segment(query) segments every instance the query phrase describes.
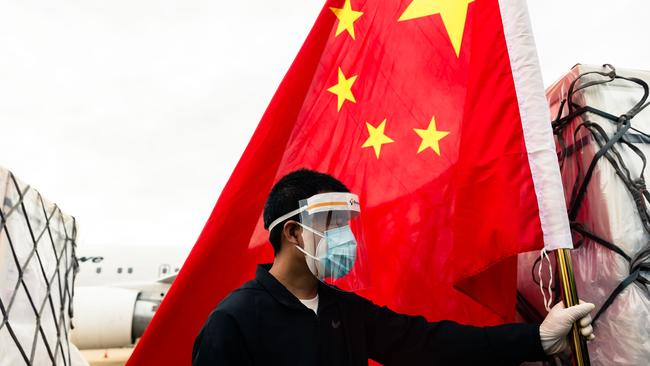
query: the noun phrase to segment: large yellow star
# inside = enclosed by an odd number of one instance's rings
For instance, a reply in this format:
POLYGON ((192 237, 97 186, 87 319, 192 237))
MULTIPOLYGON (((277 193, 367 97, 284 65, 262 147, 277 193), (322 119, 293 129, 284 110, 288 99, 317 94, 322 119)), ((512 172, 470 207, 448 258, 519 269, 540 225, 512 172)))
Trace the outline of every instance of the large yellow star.
POLYGON ((398 21, 413 19, 436 14, 440 14, 454 49, 457 57, 459 56, 467 14, 468 4, 475 0, 412 0, 412 1, 401 16, 398 21))
POLYGON ((435 117, 432 118, 427 129, 414 129, 414 131, 423 139, 418 149, 417 154, 429 148, 435 151, 437 155, 440 155, 439 141, 443 138, 449 134, 449 131, 437 131, 436 126, 435 117))
POLYGON ((336 32, 335 37, 337 36, 345 30, 355 40, 354 26, 354 22, 364 13, 352 10, 350 0, 346 0, 342 8, 338 8, 330 7, 338 19, 338 23, 336 32))
POLYGON ((362 146, 362 148, 373 147, 376 155, 377 159, 379 159, 381 149, 381 145, 395 142, 384 133, 386 121, 385 119, 376 127, 372 126, 370 123, 366 122, 366 126, 368 130, 369 136, 362 146))
POLYGON ((351 88, 355 81, 358 75, 351 76, 350 78, 346 78, 342 71, 340 67, 338 69, 338 83, 335 85, 327 89, 328 91, 333 93, 337 95, 337 109, 339 112, 345 100, 352 101, 350 102, 356 103, 355 98, 351 90, 351 88))

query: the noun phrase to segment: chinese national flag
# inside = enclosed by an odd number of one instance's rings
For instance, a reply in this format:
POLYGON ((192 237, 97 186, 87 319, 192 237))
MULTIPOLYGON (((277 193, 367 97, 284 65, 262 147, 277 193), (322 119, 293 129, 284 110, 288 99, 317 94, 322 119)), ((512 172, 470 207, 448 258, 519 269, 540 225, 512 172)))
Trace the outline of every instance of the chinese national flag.
POLYGON ((270 187, 282 176, 302 166, 334 175, 360 196, 372 285, 363 295, 398 312, 423 315, 430 320, 449 319, 476 325, 491 325, 515 320, 516 253, 570 244, 563 195, 544 93, 524 0, 328 0, 303 46, 278 89, 216 205, 189 257, 127 365, 190 365, 193 342, 208 314, 226 294, 254 276, 255 263, 271 262, 274 256, 260 217, 270 187))

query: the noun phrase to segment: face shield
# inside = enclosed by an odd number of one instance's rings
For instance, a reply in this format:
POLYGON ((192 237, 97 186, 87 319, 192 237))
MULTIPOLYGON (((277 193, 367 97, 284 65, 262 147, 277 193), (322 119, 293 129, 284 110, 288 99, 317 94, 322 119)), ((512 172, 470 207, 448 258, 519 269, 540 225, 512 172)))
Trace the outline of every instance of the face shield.
POLYGON ((348 291, 355 291, 369 287, 369 272, 367 266, 367 251, 360 219, 360 208, 358 196, 352 193, 330 192, 315 195, 299 202, 299 208, 275 220, 269 227, 269 232, 276 225, 290 217, 299 214, 303 247, 296 246, 304 255, 309 269, 318 279, 348 291))

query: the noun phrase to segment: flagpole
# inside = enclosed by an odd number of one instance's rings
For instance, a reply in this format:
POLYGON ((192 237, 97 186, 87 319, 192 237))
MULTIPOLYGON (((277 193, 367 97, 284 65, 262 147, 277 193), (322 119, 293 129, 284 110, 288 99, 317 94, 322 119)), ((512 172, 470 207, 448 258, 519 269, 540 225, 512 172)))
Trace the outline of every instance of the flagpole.
MULTIPOLYGON (((558 266, 562 292, 561 292, 565 307, 576 306, 579 302, 570 253, 570 250, 561 248, 557 250, 555 253, 558 266)), ((579 327, 577 323, 573 325, 570 337, 570 342, 573 353, 573 364, 576 366, 590 366, 590 362, 586 340, 580 333, 579 327)))

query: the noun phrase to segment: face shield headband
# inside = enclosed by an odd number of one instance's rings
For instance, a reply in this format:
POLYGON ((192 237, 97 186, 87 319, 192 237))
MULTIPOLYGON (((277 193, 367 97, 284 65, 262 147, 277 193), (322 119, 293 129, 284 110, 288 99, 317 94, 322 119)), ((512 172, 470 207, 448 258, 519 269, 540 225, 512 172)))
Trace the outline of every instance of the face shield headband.
POLYGON ((360 212, 360 206, 358 196, 352 193, 336 192, 329 192, 315 195, 306 200, 306 205, 302 205, 299 208, 281 216, 272 222, 269 226, 268 231, 271 232, 275 226, 287 219, 304 212, 310 215, 320 212, 337 211, 352 211, 358 215, 360 212))

